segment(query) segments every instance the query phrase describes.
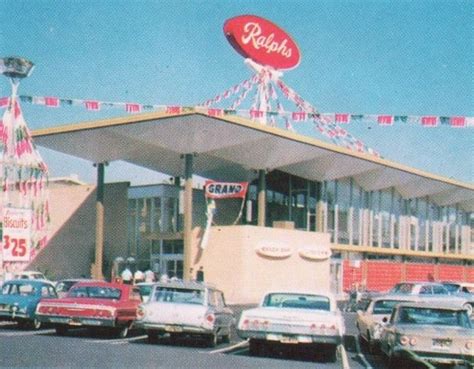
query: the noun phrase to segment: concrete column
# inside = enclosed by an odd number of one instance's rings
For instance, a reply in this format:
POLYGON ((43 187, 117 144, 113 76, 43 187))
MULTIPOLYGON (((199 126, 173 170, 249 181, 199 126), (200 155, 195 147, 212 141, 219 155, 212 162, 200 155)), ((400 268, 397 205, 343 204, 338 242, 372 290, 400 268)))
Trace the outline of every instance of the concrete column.
POLYGON ((257 212, 258 214, 257 225, 263 227, 265 227, 266 223, 266 185, 265 170, 261 169, 259 171, 258 194, 258 202, 257 206, 258 206, 257 212))
POLYGON ((184 198, 184 213, 183 228, 184 232, 183 269, 183 279, 187 281, 192 279, 191 262, 192 264, 192 227, 193 221, 192 217, 193 205, 193 199, 192 195, 193 187, 192 177, 193 173, 193 154, 184 154, 185 164, 185 175, 184 198))
POLYGON ((96 163, 97 171, 97 177, 96 200, 96 223, 95 256, 95 262, 93 272, 93 279, 104 279, 103 272, 103 264, 104 242, 104 163, 96 163))

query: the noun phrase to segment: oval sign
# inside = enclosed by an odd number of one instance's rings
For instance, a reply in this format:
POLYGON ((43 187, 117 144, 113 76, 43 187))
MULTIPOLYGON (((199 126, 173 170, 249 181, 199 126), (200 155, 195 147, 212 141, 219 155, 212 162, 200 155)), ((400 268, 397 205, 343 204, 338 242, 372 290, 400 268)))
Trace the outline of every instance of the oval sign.
POLYGON ((276 69, 289 69, 294 68, 300 63, 300 53, 297 45, 289 35, 282 29, 273 23, 263 18, 252 15, 242 15, 227 20, 224 25, 224 32, 229 42, 237 52, 246 58, 250 58, 258 64, 270 66, 276 69))
POLYGON ((270 242, 262 242, 257 245, 255 249, 257 253, 263 256, 275 258, 286 258, 292 255, 293 251, 291 247, 287 245, 283 244, 276 243, 270 242))
POLYGON ((328 259, 331 255, 331 250, 328 248, 320 248, 312 246, 307 246, 299 249, 299 255, 304 258, 312 260, 323 260, 328 259))

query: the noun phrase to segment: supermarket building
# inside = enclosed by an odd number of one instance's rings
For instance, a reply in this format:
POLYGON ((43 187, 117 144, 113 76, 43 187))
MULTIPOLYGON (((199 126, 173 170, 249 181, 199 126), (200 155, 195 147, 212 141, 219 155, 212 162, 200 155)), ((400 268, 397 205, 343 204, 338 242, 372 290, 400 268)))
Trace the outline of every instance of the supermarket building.
POLYGON ((109 278, 113 262, 118 257, 134 257, 137 267, 191 279, 201 270, 206 281, 217 284, 225 293, 230 302, 257 302, 264 290, 300 288, 330 289, 338 294, 359 283, 371 290, 385 290, 400 280, 460 280, 474 282, 474 263, 473 232, 474 186, 412 168, 367 154, 356 152, 278 128, 261 125, 237 116, 214 117, 196 108, 180 114, 151 113, 63 126, 34 131, 33 136, 37 145, 88 160, 97 166, 97 185, 91 185, 66 180, 53 183, 50 189, 52 232, 49 244, 32 263, 31 267, 49 271, 57 277, 72 277, 84 274, 109 278), (217 210, 205 244, 206 202, 202 189, 193 180, 197 176, 222 181, 249 182, 249 190, 243 204, 243 216, 239 218, 240 200, 216 200, 217 210), (123 160, 173 177, 172 183, 133 187, 126 183, 104 183, 108 162, 123 160))

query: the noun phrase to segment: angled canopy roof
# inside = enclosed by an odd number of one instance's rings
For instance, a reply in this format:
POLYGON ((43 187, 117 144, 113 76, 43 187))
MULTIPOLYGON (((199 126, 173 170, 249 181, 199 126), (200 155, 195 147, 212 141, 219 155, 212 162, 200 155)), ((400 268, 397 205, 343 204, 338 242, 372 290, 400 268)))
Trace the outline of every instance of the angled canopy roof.
POLYGON ((222 180, 250 180, 255 178, 257 169, 278 170, 312 180, 320 181, 351 177, 366 190, 377 190, 393 187, 406 198, 429 196, 440 205, 451 205, 458 204, 466 211, 474 211, 474 185, 457 181, 412 168, 367 154, 356 152, 312 138, 277 128, 261 125, 237 116, 213 117, 197 110, 180 114, 149 113, 38 130, 33 132, 35 143, 40 146, 88 160, 95 163, 121 160, 174 176, 181 176, 184 172, 184 163, 181 154, 195 153, 194 173, 203 177, 222 180))

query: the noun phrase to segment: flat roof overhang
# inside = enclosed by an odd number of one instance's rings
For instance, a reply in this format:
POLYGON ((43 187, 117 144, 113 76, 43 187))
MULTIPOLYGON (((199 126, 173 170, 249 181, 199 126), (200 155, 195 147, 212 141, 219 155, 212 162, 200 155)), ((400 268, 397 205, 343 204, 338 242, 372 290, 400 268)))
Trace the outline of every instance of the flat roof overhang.
POLYGON ((207 178, 231 181, 252 180, 257 177, 257 169, 278 170, 314 181, 332 180, 353 177, 358 184, 368 191, 387 189, 393 187, 405 198, 418 198, 427 196, 440 206, 457 205, 465 211, 474 211, 474 185, 433 174, 365 153, 360 153, 299 134, 273 127, 262 125, 238 116, 213 117, 196 108, 180 114, 169 114, 160 112, 132 115, 116 118, 86 122, 36 130, 32 132, 36 145, 97 163, 120 160, 173 176, 182 176, 184 172, 183 154, 195 153, 193 169, 195 174, 207 178))

